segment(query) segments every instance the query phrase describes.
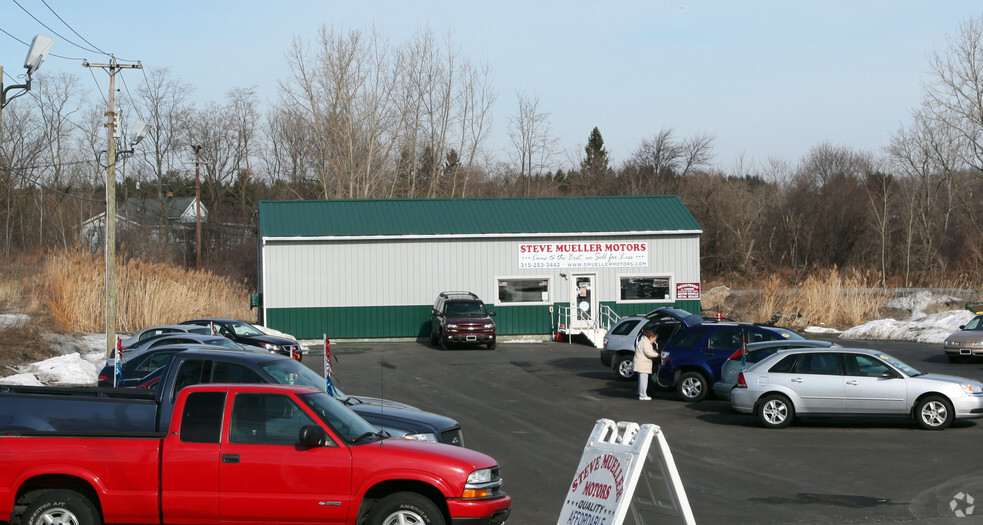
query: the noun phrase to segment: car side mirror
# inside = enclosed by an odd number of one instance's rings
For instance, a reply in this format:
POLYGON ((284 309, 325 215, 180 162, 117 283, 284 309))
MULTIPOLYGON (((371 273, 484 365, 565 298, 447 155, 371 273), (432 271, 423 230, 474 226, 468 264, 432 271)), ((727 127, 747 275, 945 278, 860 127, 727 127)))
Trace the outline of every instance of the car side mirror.
POLYGON ((496 314, 496 312, 494 311, 490 311, 489 314, 490 317, 494 317, 496 314))
POLYGON ((896 379, 901 377, 893 371, 887 371, 882 374, 881 373, 881 378, 888 379, 896 379))
POLYGON ((301 445, 310 447, 323 446, 327 440, 327 434, 322 427, 315 425, 305 425, 300 429, 299 440, 301 445))
POLYGON ((959 328, 961 330, 965 329, 965 325, 960 325, 959 328))

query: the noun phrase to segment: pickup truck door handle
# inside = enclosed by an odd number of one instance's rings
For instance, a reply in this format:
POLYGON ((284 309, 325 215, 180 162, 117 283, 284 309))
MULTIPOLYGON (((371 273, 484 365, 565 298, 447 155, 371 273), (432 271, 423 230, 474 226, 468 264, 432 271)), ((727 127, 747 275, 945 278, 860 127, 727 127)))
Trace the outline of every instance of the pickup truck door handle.
POLYGON ((790 382, 796 383, 800 383, 804 382, 804 379, 802 378, 798 378, 798 377, 790 380, 790 382))
POLYGON ((222 454, 222 463, 239 463, 240 457, 238 454, 222 454))

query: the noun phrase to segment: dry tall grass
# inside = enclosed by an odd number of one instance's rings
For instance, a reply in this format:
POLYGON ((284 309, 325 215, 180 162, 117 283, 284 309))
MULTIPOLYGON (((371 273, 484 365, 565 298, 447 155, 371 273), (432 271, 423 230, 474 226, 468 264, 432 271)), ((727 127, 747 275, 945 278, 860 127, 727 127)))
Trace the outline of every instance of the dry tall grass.
MULTIPOLYGON (((124 262, 118 260, 116 273, 117 285, 117 329, 122 332, 129 332, 155 325, 176 323, 190 318, 216 316, 248 320, 256 316, 249 309, 248 289, 208 272, 185 270, 168 265, 134 259, 124 262)), ((44 261, 40 275, 40 287, 43 300, 55 329, 72 332, 97 332, 105 329, 105 260, 97 255, 79 250, 64 250, 50 252, 44 261)))
POLYGON ((844 328, 858 325, 878 317, 880 309, 894 297, 884 290, 870 285, 867 278, 855 272, 843 276, 836 268, 808 278, 798 286, 792 287, 774 276, 762 285, 760 296, 749 301, 745 320, 764 322, 772 320, 774 316, 779 315, 778 324, 799 327, 817 325, 844 328))

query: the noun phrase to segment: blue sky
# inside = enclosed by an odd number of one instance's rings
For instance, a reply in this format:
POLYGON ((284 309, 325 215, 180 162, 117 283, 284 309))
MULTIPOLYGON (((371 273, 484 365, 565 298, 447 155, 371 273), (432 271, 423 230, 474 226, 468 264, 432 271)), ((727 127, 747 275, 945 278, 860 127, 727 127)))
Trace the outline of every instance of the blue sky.
MULTIPOLYGON (((960 24, 983 14, 979 0, 912 1, 908 0, 741 1, 495 1, 313 1, 189 0, 113 2, 98 0, 6 0, 0 15, 0 29, 28 43, 38 32, 56 39, 53 55, 106 63, 108 57, 73 46, 71 41, 89 48, 73 30, 100 49, 123 59, 140 60, 145 68, 169 68, 174 77, 195 87, 191 97, 200 105, 222 99, 230 89, 255 86, 262 99, 275 100, 278 82, 288 76, 284 56, 295 36, 313 42, 321 25, 347 30, 376 28, 396 43, 427 26, 440 36, 448 31, 460 54, 477 63, 488 63, 498 99, 494 108, 495 128, 489 145, 496 157, 506 158, 508 118, 517 112, 517 92, 539 100, 540 110, 549 112, 552 130, 566 154, 557 158, 567 168, 569 156, 579 157, 592 127, 599 127, 612 160, 624 162, 641 141, 668 127, 681 139, 705 132, 716 135, 714 165, 729 171, 743 155, 745 163, 762 163, 771 158, 797 163, 813 146, 824 142, 878 153, 921 101, 923 83, 929 79, 929 53, 947 48, 947 38, 956 35, 960 24)), ((50 56, 41 72, 64 71, 78 75, 94 101, 105 96, 108 75, 96 69, 95 78, 77 61, 50 56)), ((0 32, 0 59, 8 86, 21 71, 27 47, 0 32)), ((142 81, 142 72, 122 71, 131 90, 142 81)))

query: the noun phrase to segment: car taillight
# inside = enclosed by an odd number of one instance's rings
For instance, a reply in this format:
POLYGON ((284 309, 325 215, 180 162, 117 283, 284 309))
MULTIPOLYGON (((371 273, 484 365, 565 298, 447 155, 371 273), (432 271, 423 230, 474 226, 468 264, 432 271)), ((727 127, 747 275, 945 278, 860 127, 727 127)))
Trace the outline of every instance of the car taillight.
POLYGON ((740 349, 736 351, 727 359, 735 360, 736 359, 740 359, 742 355, 742 353, 746 353, 746 351, 741 349, 740 349))
POLYGON ((663 365, 666 363, 669 356, 669 352, 665 351, 661 352, 661 364, 663 365))
POLYGON ((736 388, 748 388, 743 372, 740 372, 738 375, 736 384, 736 388))

